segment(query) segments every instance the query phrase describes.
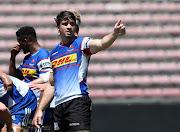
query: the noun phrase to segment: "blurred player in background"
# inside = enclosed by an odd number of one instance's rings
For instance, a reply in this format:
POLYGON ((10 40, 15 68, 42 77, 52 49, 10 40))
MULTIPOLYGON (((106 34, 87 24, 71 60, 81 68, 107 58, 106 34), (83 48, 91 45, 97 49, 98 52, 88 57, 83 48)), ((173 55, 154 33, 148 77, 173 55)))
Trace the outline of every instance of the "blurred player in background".
MULTIPOLYGON (((11 55, 9 69, 9 74, 20 79, 21 79, 30 84, 37 84, 45 83, 47 82, 49 78, 49 74, 52 69, 51 70, 51 65, 49 57, 49 53, 48 50, 41 47, 37 40, 36 33, 34 28, 29 26, 25 26, 18 29, 18 31, 16 33, 18 44, 13 47, 11 51, 11 55), (22 48, 23 52, 25 53, 23 54, 30 53, 26 55, 23 61, 17 69, 16 70, 16 65, 15 61, 16 57, 22 48)), ((47 109, 44 117, 45 119, 43 123, 45 127, 44 126, 44 130, 49 130, 49 115, 50 111, 51 110, 47 109)), ((40 93, 43 92, 43 89, 32 88, 32 89, 35 94, 37 98, 38 103, 39 101, 40 93)))
POLYGON ((6 75, 6 74, 0 71, 0 118, 6 123, 5 127, 2 130, 2 132, 5 132, 7 127, 7 132, 9 132, 13 130, 15 132, 28 132, 28 123, 31 115, 32 116, 34 115, 37 105, 37 100, 35 95, 31 89, 29 88, 27 83, 20 80, 14 77, 6 75))
POLYGON ((45 110, 52 100, 55 94, 55 107, 53 115, 54 121, 55 119, 54 126, 54 131, 70 132, 74 131, 82 132, 86 132, 90 131, 91 105, 91 100, 88 94, 87 89, 88 87, 86 82, 88 66, 91 54, 94 54, 111 46, 118 36, 122 36, 125 35, 125 27, 120 20, 116 23, 112 32, 105 36, 101 39, 93 39, 89 37, 79 37, 75 36, 76 19, 73 13, 68 11, 62 11, 57 15, 56 20, 57 28, 60 39, 61 42, 51 51, 50 56, 52 68, 54 72, 51 71, 49 81, 44 91, 42 99, 39 104, 35 115, 33 120, 34 120, 36 127, 40 128, 41 120, 43 111, 45 110))

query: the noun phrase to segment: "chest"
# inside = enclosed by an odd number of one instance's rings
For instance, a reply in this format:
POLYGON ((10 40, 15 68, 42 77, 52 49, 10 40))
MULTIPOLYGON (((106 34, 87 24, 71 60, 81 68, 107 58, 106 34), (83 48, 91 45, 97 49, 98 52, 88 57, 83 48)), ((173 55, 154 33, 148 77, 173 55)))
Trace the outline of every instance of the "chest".
POLYGON ((38 67, 37 64, 38 62, 36 57, 32 56, 30 57, 29 57, 25 59, 24 60, 22 66, 22 72, 23 76, 31 76, 36 75, 38 71, 38 67))
POLYGON ((72 65, 74 65, 80 63, 82 52, 80 48, 80 47, 72 45, 68 47, 67 46, 63 46, 59 47, 52 53, 51 58, 51 64, 53 69, 59 67, 67 66, 72 65))

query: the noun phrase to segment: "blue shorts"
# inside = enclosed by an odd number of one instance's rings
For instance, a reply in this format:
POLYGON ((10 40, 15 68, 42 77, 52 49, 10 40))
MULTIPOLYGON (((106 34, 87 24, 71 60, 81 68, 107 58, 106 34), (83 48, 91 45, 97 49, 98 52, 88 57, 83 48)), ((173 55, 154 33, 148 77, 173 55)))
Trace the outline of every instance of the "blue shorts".
POLYGON ((10 108, 9 107, 12 117, 12 122, 16 124, 18 124, 20 121, 21 125, 22 126, 28 126, 28 124, 30 117, 33 117, 37 106, 37 101, 36 97, 33 92, 34 91, 29 90, 27 93, 19 103, 15 105, 10 108))

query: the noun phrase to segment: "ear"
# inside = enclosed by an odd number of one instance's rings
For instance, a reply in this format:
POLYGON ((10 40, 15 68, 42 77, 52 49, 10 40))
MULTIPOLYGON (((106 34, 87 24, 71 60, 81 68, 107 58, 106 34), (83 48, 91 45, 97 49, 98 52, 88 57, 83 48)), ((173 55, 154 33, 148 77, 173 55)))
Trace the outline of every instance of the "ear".
POLYGON ((58 36, 60 36, 60 31, 59 26, 56 26, 58 32, 58 36))
POLYGON ((29 41, 29 38, 24 38, 23 41, 26 45, 29 41))

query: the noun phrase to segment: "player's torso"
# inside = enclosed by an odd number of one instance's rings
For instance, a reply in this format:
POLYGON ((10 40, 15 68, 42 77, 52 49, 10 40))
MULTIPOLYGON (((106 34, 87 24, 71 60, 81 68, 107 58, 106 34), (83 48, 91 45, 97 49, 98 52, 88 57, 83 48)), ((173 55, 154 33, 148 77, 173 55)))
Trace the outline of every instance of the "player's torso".
POLYGON ((79 81, 79 76, 78 78, 79 73, 79 69, 81 64, 82 58, 81 44, 82 38, 81 38, 71 43, 70 43, 65 46, 59 44, 52 50, 50 58, 51 58, 51 62, 52 68, 54 72, 55 84, 55 94, 57 99, 65 99, 75 95, 81 95, 81 91, 79 81))
POLYGON ((25 82, 29 82, 33 81, 33 80, 38 78, 39 74, 39 72, 37 66, 37 57, 35 56, 30 56, 25 60, 24 61, 24 62, 22 66, 22 74, 24 77, 25 82))
POLYGON ((40 74, 44 72, 45 72, 47 71, 42 71, 41 69, 46 67, 45 65, 48 63, 50 63, 50 61, 48 61, 49 53, 48 51, 42 48, 40 49, 35 53, 31 55, 27 55, 24 59, 22 64, 21 65, 22 69, 21 69, 23 77, 24 77, 24 81, 26 82, 30 82, 38 78, 39 78, 40 74))
POLYGON ((39 71, 37 65, 38 59, 37 61, 38 57, 38 52, 37 54, 31 55, 26 56, 26 57, 23 62, 22 65, 22 74, 24 78, 25 83, 26 82, 30 82, 33 81, 33 80, 38 78, 39 76, 39 71))

